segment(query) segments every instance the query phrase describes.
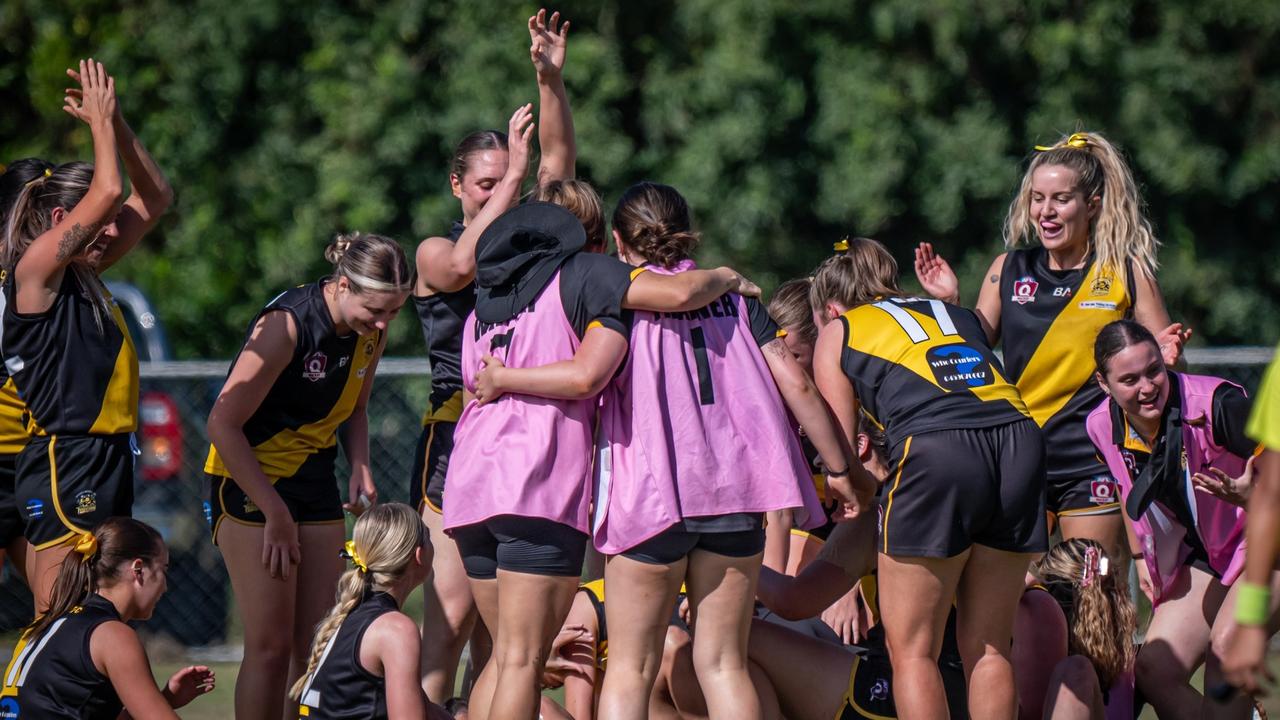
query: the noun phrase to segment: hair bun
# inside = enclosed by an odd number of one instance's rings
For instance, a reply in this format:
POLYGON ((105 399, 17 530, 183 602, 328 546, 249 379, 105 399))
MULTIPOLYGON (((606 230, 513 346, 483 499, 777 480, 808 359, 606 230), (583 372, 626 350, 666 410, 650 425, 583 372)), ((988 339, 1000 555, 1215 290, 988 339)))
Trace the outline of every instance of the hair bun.
POLYGON ((341 234, 335 236, 335 237, 326 248, 324 255, 325 259, 331 264, 336 266, 345 254, 353 242, 360 238, 360 233, 341 234))

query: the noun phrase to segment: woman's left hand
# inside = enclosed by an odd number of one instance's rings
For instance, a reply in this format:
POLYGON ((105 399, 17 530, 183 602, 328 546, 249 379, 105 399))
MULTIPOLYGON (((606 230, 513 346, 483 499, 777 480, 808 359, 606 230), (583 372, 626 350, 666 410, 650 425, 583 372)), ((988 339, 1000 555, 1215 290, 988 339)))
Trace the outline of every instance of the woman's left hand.
POLYGON ((1226 502, 1241 507, 1246 507, 1253 482, 1253 465, 1254 459, 1252 455, 1247 461, 1242 475, 1237 478, 1232 478, 1220 469, 1215 467, 1206 468, 1206 472, 1195 473, 1191 478, 1193 486, 1197 490, 1214 496, 1226 502))
POLYGON ((206 666, 189 666, 179 670, 169 678, 165 688, 165 695, 171 706, 176 709, 183 707, 199 696, 212 691, 215 685, 215 672, 206 666))
POLYGON ((1173 323, 1156 335, 1156 340, 1166 365, 1173 368, 1181 358, 1184 344, 1192 336, 1192 329, 1183 327, 1182 323, 1173 323))
POLYGON ((362 473, 353 473, 349 485, 349 501, 343 504, 344 510, 357 517, 377 503, 378 496, 377 487, 373 484, 370 472, 366 471, 362 473))
POLYGON ((494 356, 488 355, 481 359, 483 366, 476 376, 476 389, 474 394, 478 403, 482 405, 495 401, 503 395, 505 391, 498 385, 497 378, 498 374, 505 365, 501 360, 494 356))
POLYGON ((567 20, 557 28, 560 18, 559 12, 554 12, 548 21, 545 9, 540 9, 537 14, 529 18, 528 25, 531 41, 530 56, 539 76, 555 76, 561 73, 566 59, 567 35, 570 24, 567 20))

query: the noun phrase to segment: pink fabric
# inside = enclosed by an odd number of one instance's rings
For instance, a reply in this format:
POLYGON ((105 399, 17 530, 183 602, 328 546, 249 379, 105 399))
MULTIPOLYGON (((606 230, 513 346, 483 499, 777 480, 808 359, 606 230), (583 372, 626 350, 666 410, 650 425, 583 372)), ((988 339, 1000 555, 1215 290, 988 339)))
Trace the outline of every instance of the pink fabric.
MULTIPOLYGON (((1146 564, 1157 595, 1156 605, 1173 585, 1189 552, 1183 538, 1188 530, 1197 532, 1208 554, 1210 566, 1221 576, 1223 584, 1230 585, 1242 574, 1245 553, 1245 510, 1225 502, 1207 493, 1194 490, 1189 477, 1210 467, 1216 467, 1232 477, 1238 477, 1243 471, 1245 460, 1214 444, 1212 428, 1212 398, 1215 388, 1228 381, 1214 377, 1178 373, 1182 398, 1182 411, 1184 419, 1206 418, 1199 428, 1183 422, 1183 444, 1186 462, 1184 473, 1186 492, 1197 520, 1197 528, 1183 528, 1172 513, 1155 501, 1139 520, 1133 522, 1134 531, 1142 545, 1146 564)), ((1125 461, 1125 452, 1113 442, 1113 427, 1108 398, 1091 412, 1087 420, 1087 428, 1090 436, 1119 485, 1123 505, 1132 489, 1132 478, 1125 461)))
MULTIPOLYGON (((595 546, 605 554, 621 553, 686 518, 798 508, 798 525, 813 528, 825 519, 801 447, 769 370, 752 333, 743 298, 727 294, 702 310, 677 314, 636 312, 626 366, 602 394, 600 435, 597 440, 596 505, 593 522, 595 546), (705 341, 705 367, 714 401, 707 404, 692 339, 692 331, 699 328, 705 341)), ((650 271, 672 274, 694 268, 692 261, 684 261, 673 271, 650 267, 650 271)))
POLYGON ((1108 701, 1105 708, 1105 720, 1133 720, 1134 715, 1135 685, 1135 676, 1134 671, 1130 669, 1117 676, 1108 690, 1108 701))
MULTIPOLYGON (((569 525, 584 533, 589 531, 590 464, 596 400, 551 400, 524 395, 510 394, 482 407, 473 401, 464 408, 455 430, 455 442, 446 477, 444 500, 444 528, 451 529, 477 523, 498 515, 516 515, 541 518, 569 525)), ((481 368, 481 358, 492 353, 510 367, 535 367, 572 359, 580 343, 561 304, 558 272, 531 306, 508 322, 478 329, 474 311, 468 317, 463 328, 462 369, 463 387, 474 392, 476 375, 481 368), (497 348, 493 347, 496 338, 502 338, 497 348)))

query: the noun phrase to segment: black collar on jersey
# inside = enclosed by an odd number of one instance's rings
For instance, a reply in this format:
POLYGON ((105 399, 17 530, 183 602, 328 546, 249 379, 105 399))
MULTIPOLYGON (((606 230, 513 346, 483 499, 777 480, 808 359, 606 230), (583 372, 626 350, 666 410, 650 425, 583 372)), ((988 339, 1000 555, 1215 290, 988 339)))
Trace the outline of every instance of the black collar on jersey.
POLYGON ((459 220, 455 220, 452 224, 449 232, 447 236, 448 239, 455 242, 460 238, 465 229, 465 224, 459 220))
MULTIPOLYGON (((1151 446, 1150 459, 1142 471, 1133 480, 1133 486, 1126 504, 1126 510, 1132 520, 1138 520, 1156 499, 1164 495, 1181 493, 1184 474, 1182 470, 1183 440, 1182 430, 1183 418, 1181 399, 1180 382, 1175 372, 1167 371, 1167 381, 1169 385, 1169 397, 1161 418, 1159 434, 1151 446)), ((1122 448, 1128 420, 1113 399, 1110 403, 1113 427, 1113 441, 1122 448)))
POLYGON ((533 303, 563 263, 586 245, 585 231, 577 217, 563 207, 545 202, 529 202, 511 209, 491 223, 478 240, 476 282, 477 286, 476 315, 479 321, 487 323, 506 322, 533 303))

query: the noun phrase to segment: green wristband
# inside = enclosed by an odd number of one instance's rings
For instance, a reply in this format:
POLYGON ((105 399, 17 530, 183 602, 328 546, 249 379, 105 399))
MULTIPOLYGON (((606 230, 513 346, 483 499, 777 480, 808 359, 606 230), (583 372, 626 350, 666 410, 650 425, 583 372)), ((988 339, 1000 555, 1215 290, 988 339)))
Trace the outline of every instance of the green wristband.
POLYGON ((1236 602, 1235 617, 1237 623, 1244 626, 1261 626, 1267 623, 1269 616, 1270 591, 1268 586, 1241 581, 1239 585, 1236 602))

